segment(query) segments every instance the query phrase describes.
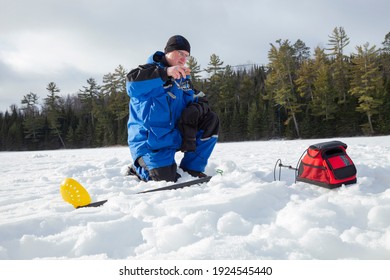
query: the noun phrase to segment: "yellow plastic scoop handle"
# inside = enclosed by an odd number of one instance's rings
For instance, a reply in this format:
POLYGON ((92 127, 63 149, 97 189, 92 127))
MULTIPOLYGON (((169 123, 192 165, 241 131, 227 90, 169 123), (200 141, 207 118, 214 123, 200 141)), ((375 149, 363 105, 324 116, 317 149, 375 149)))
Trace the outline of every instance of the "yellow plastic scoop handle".
POLYGON ((67 202, 71 204, 76 208, 81 207, 87 205, 91 203, 91 198, 87 190, 77 181, 71 178, 67 178, 62 181, 62 182, 60 186, 60 191, 63 199, 67 202))

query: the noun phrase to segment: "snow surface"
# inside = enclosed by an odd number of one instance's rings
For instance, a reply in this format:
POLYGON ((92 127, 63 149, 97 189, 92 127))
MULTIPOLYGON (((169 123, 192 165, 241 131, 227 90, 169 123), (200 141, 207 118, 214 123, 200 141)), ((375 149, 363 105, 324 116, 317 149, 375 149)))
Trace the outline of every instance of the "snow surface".
MULTIPOLYGON (((140 182, 131 177, 123 176, 130 159, 128 147, 118 147, 91 149, 0 153, 0 259, 185 259, 370 259, 390 259, 390 136, 349 138, 229 143, 218 143, 205 172, 214 176, 209 183, 184 189, 144 194, 134 194, 139 191, 164 186, 167 182, 140 182), (281 181, 274 181, 274 167, 277 159, 282 159, 283 164, 295 166, 303 151, 310 145, 329 140, 340 140, 349 145, 347 151, 358 169, 358 183, 332 190, 300 182, 295 183, 294 171, 282 168, 281 181), (77 209, 62 200, 59 190, 60 184, 65 177, 71 177, 79 181, 90 193, 93 201, 109 199, 103 207, 77 209), (222 176, 216 173, 216 168, 224 171, 222 176)), ((180 181, 190 180, 190 176, 184 173, 180 181)), ((177 162, 183 155, 177 152, 177 162)))

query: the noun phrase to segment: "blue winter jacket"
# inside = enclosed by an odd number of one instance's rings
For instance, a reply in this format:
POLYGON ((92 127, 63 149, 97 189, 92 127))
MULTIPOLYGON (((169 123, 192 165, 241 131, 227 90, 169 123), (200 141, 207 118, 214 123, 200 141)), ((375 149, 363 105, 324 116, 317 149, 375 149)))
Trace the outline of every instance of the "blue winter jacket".
POLYGON ((182 139, 177 124, 183 110, 188 104, 194 101, 194 91, 190 89, 183 90, 180 85, 184 85, 186 79, 171 80, 167 75, 166 70, 167 64, 165 58, 165 54, 161 52, 157 52, 148 58, 147 64, 138 67, 129 72, 126 85, 128 94, 130 98, 129 110, 130 114, 128 124, 128 142, 133 160, 148 154, 156 153, 157 158, 155 158, 148 168, 151 169, 173 164, 166 157, 158 158, 158 151, 164 149, 174 153, 181 147, 182 139))

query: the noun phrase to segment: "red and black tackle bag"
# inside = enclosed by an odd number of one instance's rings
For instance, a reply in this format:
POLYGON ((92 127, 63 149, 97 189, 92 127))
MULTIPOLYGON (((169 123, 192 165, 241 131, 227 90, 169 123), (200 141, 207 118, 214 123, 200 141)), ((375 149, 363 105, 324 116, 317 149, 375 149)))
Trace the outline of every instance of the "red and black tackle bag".
POLYGON ((338 141, 330 141, 312 145, 306 150, 306 154, 300 162, 297 175, 296 180, 309 183, 328 188, 333 188, 340 187, 343 183, 344 185, 356 183, 356 175, 357 171, 353 162, 346 152, 347 145, 345 143, 338 141))

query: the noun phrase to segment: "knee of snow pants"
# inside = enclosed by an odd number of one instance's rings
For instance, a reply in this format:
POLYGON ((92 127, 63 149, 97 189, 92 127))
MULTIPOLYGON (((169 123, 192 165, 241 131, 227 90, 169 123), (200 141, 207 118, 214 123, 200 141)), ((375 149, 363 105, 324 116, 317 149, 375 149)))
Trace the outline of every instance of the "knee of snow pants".
POLYGON ((189 152, 185 152, 182 160, 179 166, 183 169, 192 170, 202 172, 204 172, 210 156, 213 150, 218 138, 216 135, 205 139, 201 138, 205 131, 200 130, 197 135, 196 140, 196 147, 195 151, 189 152))

